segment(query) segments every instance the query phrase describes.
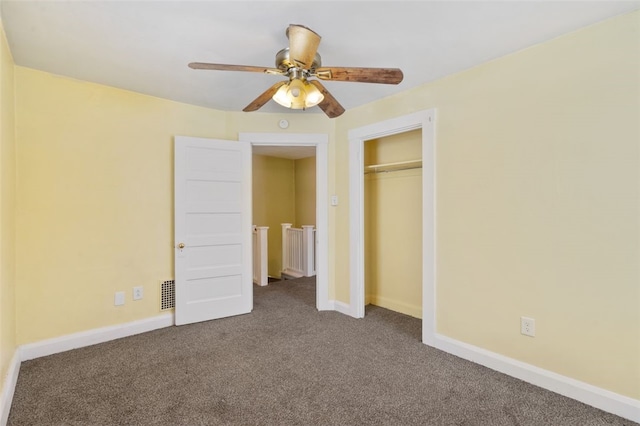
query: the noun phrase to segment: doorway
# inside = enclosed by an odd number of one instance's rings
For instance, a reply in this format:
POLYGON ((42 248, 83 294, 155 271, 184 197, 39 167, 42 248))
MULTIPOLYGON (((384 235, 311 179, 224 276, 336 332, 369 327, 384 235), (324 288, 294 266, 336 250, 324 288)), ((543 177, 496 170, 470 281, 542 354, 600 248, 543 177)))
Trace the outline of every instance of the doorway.
MULTIPOLYGON (((261 253, 256 251, 253 256, 258 258, 258 266, 263 266, 265 257, 267 261, 268 282, 277 281, 281 279, 308 276, 313 272, 314 261, 301 270, 293 266, 299 266, 299 258, 315 258, 315 239, 306 239, 303 244, 291 244, 290 239, 294 238, 294 242, 298 243, 297 237, 309 231, 313 234, 316 224, 316 146, 263 146, 252 146, 252 161, 253 223, 267 235, 267 243, 268 249, 261 253)), ((257 261, 254 257, 254 268, 257 261)))
POLYGON ((436 310, 435 295, 436 286, 435 279, 435 126, 435 109, 430 109, 388 120, 349 131, 349 177, 350 211, 350 295, 349 314, 357 319, 365 316, 365 243, 364 214, 365 210, 364 183, 364 145, 366 141, 419 129, 421 133, 422 183, 422 341, 433 346, 435 339, 436 310))
POLYGON ((239 140, 248 142, 254 147, 280 147, 284 149, 288 147, 315 147, 316 195, 316 210, 315 214, 316 234, 316 309, 321 310, 330 310, 328 290, 328 134, 300 134, 278 133, 239 133, 239 140))

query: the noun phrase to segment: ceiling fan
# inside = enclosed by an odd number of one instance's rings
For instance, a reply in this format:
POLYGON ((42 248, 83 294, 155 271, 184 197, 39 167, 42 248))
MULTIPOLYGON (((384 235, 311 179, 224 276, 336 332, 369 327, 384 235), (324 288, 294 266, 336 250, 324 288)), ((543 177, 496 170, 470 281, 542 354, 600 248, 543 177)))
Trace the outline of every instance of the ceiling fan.
POLYGON ((364 68, 342 67, 321 67, 321 58, 317 51, 321 38, 318 34, 305 26, 291 24, 286 31, 286 35, 289 40, 289 47, 279 51, 276 56, 276 68, 252 66, 204 63, 198 62, 189 63, 189 67, 193 69, 257 72, 288 77, 289 81, 281 81, 273 85, 243 109, 244 112, 256 111, 272 99, 284 107, 295 109, 304 109, 318 105, 328 117, 334 118, 342 114, 345 110, 340 104, 327 90, 318 79, 309 80, 312 76, 322 80, 387 84, 399 84, 403 78, 403 72, 397 68, 364 68))

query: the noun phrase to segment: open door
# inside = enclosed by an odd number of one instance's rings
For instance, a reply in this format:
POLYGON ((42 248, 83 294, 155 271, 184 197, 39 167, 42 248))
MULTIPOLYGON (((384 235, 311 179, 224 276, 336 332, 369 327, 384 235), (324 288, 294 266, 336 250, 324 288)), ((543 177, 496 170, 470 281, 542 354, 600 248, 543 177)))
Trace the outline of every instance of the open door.
POLYGON ((176 136, 175 141, 175 197, 175 323, 180 325, 248 313, 253 309, 251 230, 251 145, 247 142, 228 141, 176 136))

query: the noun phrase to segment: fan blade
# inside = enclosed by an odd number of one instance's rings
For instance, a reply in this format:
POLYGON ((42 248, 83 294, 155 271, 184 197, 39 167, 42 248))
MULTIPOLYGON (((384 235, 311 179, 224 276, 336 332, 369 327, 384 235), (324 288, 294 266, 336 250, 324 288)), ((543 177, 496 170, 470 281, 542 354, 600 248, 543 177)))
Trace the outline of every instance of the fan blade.
POLYGON ((345 112, 345 110, 340 104, 327 90, 319 81, 315 80, 309 80, 309 84, 310 83, 317 87, 324 96, 324 100, 317 105, 325 112, 325 114, 330 118, 334 118, 339 116, 345 112))
POLYGON ((277 91, 281 86, 287 83, 286 81, 282 81, 275 84, 268 89, 243 109, 243 111, 248 112, 255 111, 259 109, 267 103, 277 91))
POLYGON ((309 69, 313 63, 321 38, 319 35, 310 29, 301 25, 292 25, 287 28, 286 34, 289 39, 289 59, 305 69, 309 69))
POLYGON ((403 74, 401 70, 397 68, 361 68, 339 67, 323 67, 317 69, 314 75, 323 80, 361 82, 369 83, 392 84, 399 84, 403 79, 403 74))
POLYGON ((215 64, 209 63, 193 62, 188 64, 189 67, 193 69, 218 70, 227 71, 237 71, 256 72, 272 74, 284 75, 286 73, 281 70, 274 68, 240 65, 215 64))

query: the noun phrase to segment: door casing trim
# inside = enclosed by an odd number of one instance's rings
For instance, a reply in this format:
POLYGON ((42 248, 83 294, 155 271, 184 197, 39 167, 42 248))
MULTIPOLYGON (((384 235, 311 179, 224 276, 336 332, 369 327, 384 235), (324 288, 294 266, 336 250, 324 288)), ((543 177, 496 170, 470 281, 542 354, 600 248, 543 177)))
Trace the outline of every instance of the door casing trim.
POLYGON ((364 141, 394 135, 421 128, 422 150, 422 312, 422 339, 425 344, 433 345, 436 332, 436 315, 435 232, 435 125, 436 113, 435 109, 429 109, 350 130, 348 134, 349 142, 350 246, 350 315, 356 318, 363 318, 365 313, 364 213, 364 141))
POLYGON ((316 252, 316 306, 318 310, 332 310, 334 306, 329 302, 328 281, 328 173, 328 135, 320 133, 241 133, 239 135, 239 141, 248 142, 253 146, 316 146, 316 237, 317 241, 316 252))

